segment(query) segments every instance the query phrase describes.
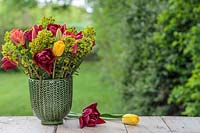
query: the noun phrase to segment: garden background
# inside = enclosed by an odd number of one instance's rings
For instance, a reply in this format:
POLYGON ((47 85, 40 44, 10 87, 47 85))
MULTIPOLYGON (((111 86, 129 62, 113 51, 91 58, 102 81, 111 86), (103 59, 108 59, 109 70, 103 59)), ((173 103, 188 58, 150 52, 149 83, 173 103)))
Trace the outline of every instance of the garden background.
MULTIPOLYGON (((68 26, 76 26, 80 30, 87 25, 93 25, 97 33, 97 44, 92 54, 90 54, 80 68, 79 76, 74 76, 73 112, 81 112, 81 109, 93 102, 98 102, 101 113, 133 113, 141 115, 177 115, 200 116, 200 0, 132 0, 19 0, 14 0, 10 1, 0 0, 0 44, 3 45, 3 37, 5 32, 13 28, 26 28, 38 23, 43 16, 53 16, 57 21, 57 23, 67 23, 68 26)), ((8 72, 0 69, 0 115, 32 115, 29 99, 28 80, 26 76, 18 69, 8 72)))

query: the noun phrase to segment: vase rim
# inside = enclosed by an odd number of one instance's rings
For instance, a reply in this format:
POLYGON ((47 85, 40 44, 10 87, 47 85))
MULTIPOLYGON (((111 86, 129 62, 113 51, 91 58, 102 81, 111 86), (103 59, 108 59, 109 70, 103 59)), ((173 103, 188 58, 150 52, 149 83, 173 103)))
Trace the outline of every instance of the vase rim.
POLYGON ((42 81, 53 81, 64 80, 68 80, 71 76, 70 77, 61 79, 41 79, 43 80, 31 78, 30 77, 27 79, 31 80, 42 81))

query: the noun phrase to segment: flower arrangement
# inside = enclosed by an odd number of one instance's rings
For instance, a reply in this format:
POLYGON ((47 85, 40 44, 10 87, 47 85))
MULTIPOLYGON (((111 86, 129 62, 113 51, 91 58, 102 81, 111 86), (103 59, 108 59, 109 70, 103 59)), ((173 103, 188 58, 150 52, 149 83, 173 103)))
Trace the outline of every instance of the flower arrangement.
POLYGON ((3 55, 1 68, 6 69, 4 70, 9 70, 15 67, 21 67, 25 74, 34 79, 61 79, 65 78, 70 75, 76 74, 79 67, 85 56, 90 53, 92 49, 95 44, 95 36, 96 34, 92 26, 87 27, 81 31, 77 31, 75 27, 67 27, 66 24, 62 25, 56 24, 54 19, 51 17, 47 17, 49 18, 44 17, 41 21, 41 23, 23 31, 20 29, 14 29, 9 32, 6 32, 4 39, 5 42, 2 47, 2 53, 3 55))

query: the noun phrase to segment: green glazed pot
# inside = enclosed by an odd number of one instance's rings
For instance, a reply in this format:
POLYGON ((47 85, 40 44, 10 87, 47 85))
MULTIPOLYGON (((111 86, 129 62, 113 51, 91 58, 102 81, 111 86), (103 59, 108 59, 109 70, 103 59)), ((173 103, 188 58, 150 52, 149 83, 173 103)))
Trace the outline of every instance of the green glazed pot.
POLYGON ((62 79, 40 80, 34 79, 29 79, 30 99, 32 108, 34 113, 41 121, 43 125, 54 125, 63 124, 63 119, 70 111, 72 104, 72 92, 73 84, 72 77, 68 77, 70 78, 62 79))

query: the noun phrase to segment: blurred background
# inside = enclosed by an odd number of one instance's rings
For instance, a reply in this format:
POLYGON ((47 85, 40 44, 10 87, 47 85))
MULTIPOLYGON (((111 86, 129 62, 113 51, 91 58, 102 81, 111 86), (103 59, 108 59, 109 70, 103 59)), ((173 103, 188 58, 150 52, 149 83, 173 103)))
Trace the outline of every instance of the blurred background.
MULTIPOLYGON (((56 22, 61 24, 65 23, 69 26, 75 26, 80 30, 88 25, 93 25, 97 33, 97 44, 92 52, 81 66, 79 76, 74 76, 74 84, 73 103, 72 112, 81 112, 84 107, 89 104, 94 102, 98 102, 98 107, 102 113, 133 113, 141 115, 175 115, 200 116, 200 0, 107 0, 11 0, 0 0, 0 44, 3 45, 3 37, 5 32, 14 28, 19 28, 24 29, 38 23, 43 16, 53 16, 56 20, 56 22)), ((9 72, 0 69, 0 115, 32 115, 29 99, 28 80, 26 76, 17 69, 9 72)))

